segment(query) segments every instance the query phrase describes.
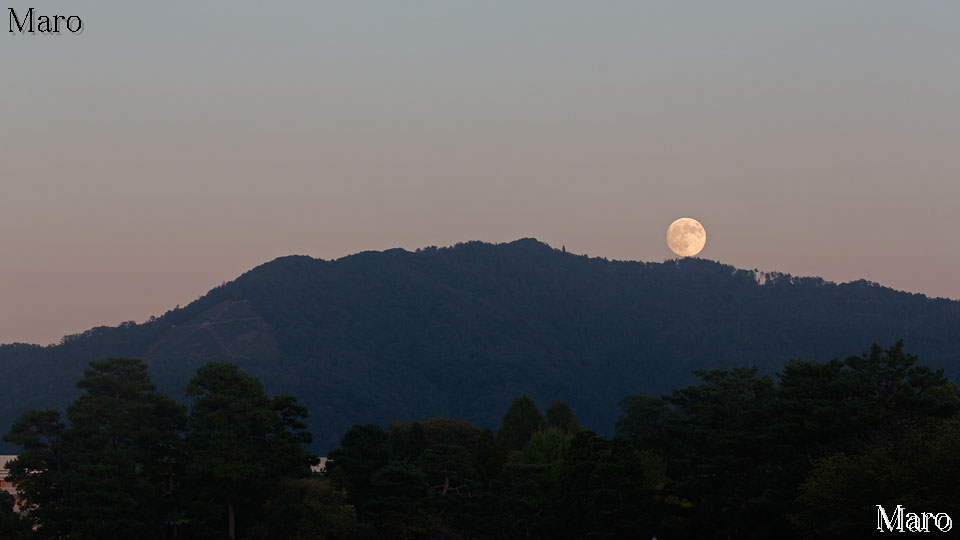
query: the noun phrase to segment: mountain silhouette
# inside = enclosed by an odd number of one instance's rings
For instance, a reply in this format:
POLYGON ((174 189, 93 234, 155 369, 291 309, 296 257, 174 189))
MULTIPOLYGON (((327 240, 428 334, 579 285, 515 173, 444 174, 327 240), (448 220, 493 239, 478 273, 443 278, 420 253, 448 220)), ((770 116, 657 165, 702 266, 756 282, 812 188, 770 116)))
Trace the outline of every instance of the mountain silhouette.
POLYGON ((330 261, 301 256, 280 257, 214 289, 197 301, 144 323, 95 328, 46 347, 18 344, 0 346, 0 426, 4 433, 25 408, 62 408, 78 394, 75 384, 90 360, 124 356, 145 359, 155 385, 177 398, 199 366, 212 361, 232 362, 262 380, 268 393, 291 393, 310 408, 315 451, 324 452, 337 444, 341 434, 352 424, 436 417, 459 418, 495 428, 513 397, 526 392, 542 406, 555 398, 566 399, 585 426, 609 434, 618 415, 617 402, 631 392, 664 393, 693 382, 692 369, 755 365, 771 375, 790 358, 826 359, 860 353, 876 342, 886 346, 901 338, 922 363, 945 370, 955 381, 960 373, 960 302, 895 291, 864 280, 843 284, 776 273, 761 274, 698 258, 652 263, 608 260, 567 253, 530 238, 503 244, 467 242, 452 247, 365 252, 330 261))

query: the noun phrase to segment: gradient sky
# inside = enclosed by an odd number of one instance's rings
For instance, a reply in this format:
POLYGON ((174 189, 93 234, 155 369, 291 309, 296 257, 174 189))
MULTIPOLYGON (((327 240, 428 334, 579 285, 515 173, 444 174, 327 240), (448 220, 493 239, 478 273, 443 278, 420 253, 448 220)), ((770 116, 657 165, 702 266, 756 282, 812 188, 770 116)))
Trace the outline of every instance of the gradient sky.
POLYGON ((273 257, 296 253, 331 259, 363 250, 450 244, 475 239, 497 242, 532 236, 569 251, 618 259, 658 261, 673 257, 665 242, 665 229, 676 217, 692 216, 704 223, 709 238, 702 256, 740 267, 820 276, 838 282, 863 278, 905 290, 960 299, 960 3, 954 1, 550 2, 482 1, 205 2, 85 0, 32 2, 9 0, 3 8, 82 16, 86 27, 82 36, 34 37, 3 34, 0 43, 0 342, 56 342, 62 335, 160 314, 273 257))

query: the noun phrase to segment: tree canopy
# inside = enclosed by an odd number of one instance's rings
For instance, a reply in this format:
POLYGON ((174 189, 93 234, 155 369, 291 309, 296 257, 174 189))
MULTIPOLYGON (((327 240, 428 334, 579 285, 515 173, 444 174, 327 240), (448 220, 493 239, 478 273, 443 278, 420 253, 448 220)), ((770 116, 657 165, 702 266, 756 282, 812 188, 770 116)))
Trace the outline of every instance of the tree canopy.
POLYGON ((923 365, 899 342, 889 347, 872 346, 868 352, 825 362, 793 359, 774 377, 752 367, 696 370, 698 382, 659 396, 632 394, 620 400, 622 414, 612 438, 581 428, 573 408, 558 400, 549 404, 543 416, 535 400, 524 394, 506 403, 498 434, 458 419, 434 418, 352 426, 329 457, 324 475, 311 474, 305 409, 293 396, 267 396, 260 381, 230 364, 214 363, 200 367, 188 386, 189 409, 155 390, 141 361, 122 358, 93 362, 78 384, 83 392, 67 409, 65 419, 55 410, 26 410, 4 438, 24 449, 9 467, 27 512, 19 516, 10 511, 10 501, 0 497, 0 535, 14 539, 94 538, 385 539, 466 539, 701 538, 706 539, 859 537, 873 532, 877 505, 960 515, 960 389, 941 372, 923 365))
POLYGON ((285 479, 306 478, 315 459, 304 450, 310 434, 303 431, 306 412, 291 396, 266 397, 259 381, 231 365, 213 364, 202 367, 186 391, 194 400, 188 417, 187 408, 158 391, 149 380, 146 364, 133 358, 115 358, 92 362, 77 385, 83 393, 67 407, 66 423, 55 410, 26 410, 4 439, 23 447, 22 453, 10 464, 10 478, 20 491, 27 520, 36 527, 37 538, 110 539, 186 537, 209 538, 222 533, 228 537, 237 537, 236 508, 248 511, 251 529, 263 515, 258 510, 285 479))

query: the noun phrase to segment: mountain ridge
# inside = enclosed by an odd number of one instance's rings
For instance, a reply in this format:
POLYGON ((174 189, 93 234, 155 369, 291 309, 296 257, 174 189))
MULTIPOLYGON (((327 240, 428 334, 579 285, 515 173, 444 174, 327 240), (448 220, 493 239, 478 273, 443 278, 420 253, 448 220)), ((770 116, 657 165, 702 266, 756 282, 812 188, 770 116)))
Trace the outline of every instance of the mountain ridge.
POLYGON ((76 395, 73 385, 89 361, 115 355, 145 359, 157 387, 181 400, 183 387, 199 366, 210 361, 230 361, 263 380, 268 392, 293 394, 310 407, 317 450, 329 449, 350 424, 448 416, 494 427, 512 397, 527 392, 543 405, 552 398, 567 399, 587 426, 608 433, 617 414, 616 403, 629 392, 661 393, 693 382, 692 369, 754 364, 770 374, 790 358, 825 359, 862 352, 873 342, 889 344, 903 337, 909 350, 956 380, 960 361, 960 302, 897 291, 861 280, 837 285, 824 279, 744 270, 706 259, 679 259, 658 263, 610 260, 566 253, 530 237, 507 243, 464 242, 450 247, 365 251, 329 261, 295 254, 261 264, 186 305, 144 323, 94 328, 50 346, 0 345, 0 384, 10 389, 0 400, 0 427, 5 431, 25 408, 61 407, 76 395))

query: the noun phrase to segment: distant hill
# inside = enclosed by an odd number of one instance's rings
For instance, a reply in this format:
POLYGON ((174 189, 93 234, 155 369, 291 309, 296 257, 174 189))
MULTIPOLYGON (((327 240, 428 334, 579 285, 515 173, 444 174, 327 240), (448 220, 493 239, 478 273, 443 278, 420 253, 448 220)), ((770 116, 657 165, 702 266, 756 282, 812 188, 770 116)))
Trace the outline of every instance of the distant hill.
POLYGON ((566 253, 530 238, 498 245, 470 241, 453 247, 361 253, 331 261, 301 256, 284 257, 258 267, 190 304, 145 323, 95 328, 50 347, 17 344, 0 346, 0 429, 4 433, 25 408, 62 407, 78 394, 74 387, 88 361, 112 356, 130 356, 145 359, 159 388, 181 399, 184 386, 200 365, 212 361, 231 361, 262 380, 270 393, 292 393, 310 408, 316 451, 323 452, 337 444, 340 435, 352 424, 444 416, 495 427, 513 397, 526 392, 542 405, 554 398, 566 398, 585 426, 609 433, 618 414, 617 402, 630 392, 662 393, 692 382, 691 369, 754 364, 771 374, 793 357, 821 360, 863 352, 873 342, 888 345, 903 337, 908 350, 956 380, 960 372, 960 302, 903 293, 863 281, 837 285, 818 278, 797 278, 782 274, 760 274, 697 258, 655 263, 612 261, 566 253))

